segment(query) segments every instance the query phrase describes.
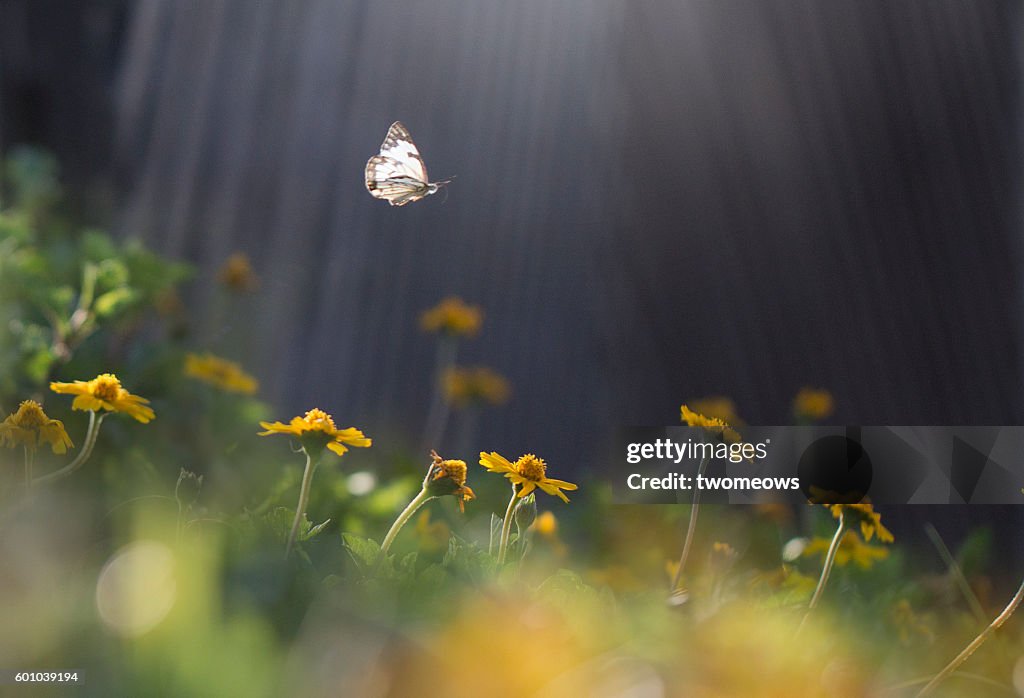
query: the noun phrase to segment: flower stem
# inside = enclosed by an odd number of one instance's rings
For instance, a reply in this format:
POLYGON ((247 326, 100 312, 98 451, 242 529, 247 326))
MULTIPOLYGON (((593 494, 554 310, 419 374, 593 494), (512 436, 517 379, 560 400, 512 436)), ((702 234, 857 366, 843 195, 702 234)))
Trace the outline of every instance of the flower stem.
MULTIPOLYGON (((671 584, 670 593, 674 593, 678 589, 690 551, 694 536, 696 523, 699 511, 700 501, 700 489, 696 487, 694 489, 687 532, 685 537, 684 544, 677 567, 671 584)), ((708 462, 708 457, 703 457, 698 469, 698 479, 705 472, 708 462)))
POLYGON ((1021 586, 1002 612, 976 637, 938 674, 917 694, 917 698, 931 694, 938 685, 947 678, 962 664, 1001 626, 1005 623, 1024 599, 1024 580, 1021 586))
POLYGON ((834 564, 835 558, 846 530, 845 514, 841 510, 839 518, 839 524, 832 540, 824 561, 823 568, 818 584, 809 604, 806 612, 797 631, 798 633, 803 627, 813 610, 817 605, 822 595, 834 564))
POLYGON ((454 366, 458 347, 457 340, 453 337, 442 336, 438 341, 434 374, 434 389, 424 430, 422 448, 441 448, 439 443, 445 432, 450 414, 450 406, 444 396, 442 383, 445 373, 454 366))
POLYGON ((419 508, 433 497, 428 494, 426 484, 420 491, 399 515, 387 533, 381 545, 380 554, 380 561, 378 565, 383 563, 386 555, 397 535, 402 528, 419 508))
POLYGON ((27 446, 23 446, 24 454, 25 483, 26 493, 31 491, 33 483, 33 474, 34 448, 30 448, 27 446))
POLYGON ((514 511, 517 500, 516 484, 512 483, 512 494, 503 521, 502 531, 498 553, 498 564, 500 565, 504 563, 507 552, 508 545, 512 520, 514 516, 514 511))
POLYGON ((308 450, 303 446, 303 451, 306 455, 306 462, 300 490, 300 494, 295 516, 286 547, 286 552, 285 557, 288 557, 296 539, 308 502, 312 479, 319 457, 315 462, 308 450))
POLYGON ((98 437, 101 425, 108 413, 98 414, 94 411, 90 411, 89 423, 84 443, 78 455, 70 464, 59 470, 34 479, 32 484, 39 485, 48 484, 70 475, 82 466, 90 457, 98 437))

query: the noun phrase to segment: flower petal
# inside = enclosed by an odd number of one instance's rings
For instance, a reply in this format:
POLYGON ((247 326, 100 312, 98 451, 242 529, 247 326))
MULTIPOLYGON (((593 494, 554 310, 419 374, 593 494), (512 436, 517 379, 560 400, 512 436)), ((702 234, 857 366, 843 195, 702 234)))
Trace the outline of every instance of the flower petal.
POLYGON ((521 498, 527 495, 535 489, 538 483, 528 480, 523 480, 522 487, 518 493, 517 496, 521 498))
POLYGON ((496 452, 486 453, 481 451, 480 456, 480 464, 492 472, 516 472, 512 463, 496 452))

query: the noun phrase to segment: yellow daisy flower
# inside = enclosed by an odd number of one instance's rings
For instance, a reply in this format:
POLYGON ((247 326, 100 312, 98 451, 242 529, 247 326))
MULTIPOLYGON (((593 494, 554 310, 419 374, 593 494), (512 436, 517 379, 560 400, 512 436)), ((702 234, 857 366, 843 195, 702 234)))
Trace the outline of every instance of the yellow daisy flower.
POLYGON ((504 377, 487 367, 453 367, 445 371, 442 380, 442 387, 447 400, 459 408, 475 403, 484 403, 492 405, 500 405, 508 401, 510 390, 509 383, 504 377))
POLYGON ((49 386, 55 393, 76 395, 72 405, 73 410, 94 411, 105 410, 115 412, 122 412, 145 424, 155 418, 155 413, 148 405, 149 401, 126 390, 114 374, 102 374, 89 381, 75 381, 71 383, 53 382, 49 386))
POLYGON ((834 412, 834 400, 830 392, 826 390, 803 387, 794 398, 793 407, 796 418, 811 421, 818 421, 826 418, 834 412))
POLYGON ((184 371, 185 375, 207 383, 223 390, 250 395, 255 393, 258 388, 258 382, 254 377, 244 371, 240 364, 219 357, 208 352, 202 355, 188 352, 185 360, 184 371))
MULTIPOLYGON (((870 569, 876 562, 887 559, 889 555, 889 549, 862 542, 860 537, 854 531, 847 531, 841 541, 835 556, 835 563, 841 567, 852 562, 863 569, 870 569)), ((807 545, 801 554, 806 557, 817 555, 825 556, 832 542, 827 538, 815 537, 807 545)))
POLYGON ((478 333, 482 323, 483 315, 481 307, 468 305, 456 296, 451 296, 443 300, 436 306, 424 312, 420 318, 420 327, 427 332, 441 332, 454 336, 474 336, 478 333))
POLYGON ((546 511, 538 515, 533 525, 534 530, 543 537, 553 537, 557 535, 558 527, 558 521, 552 511, 546 511))
POLYGON ((724 396, 708 396, 706 397, 694 400, 690 403, 692 411, 709 417, 719 419, 730 425, 741 425, 742 421, 738 416, 736 404, 732 399, 724 396))
POLYGON ((561 490, 576 490, 578 485, 561 480, 546 478, 546 464, 544 460, 532 454, 526 454, 522 456, 513 464, 496 452, 488 453, 480 452, 480 464, 490 471, 504 474, 512 483, 522 485, 517 493, 518 497, 524 497, 537 488, 550 495, 557 496, 565 502, 570 501, 561 490))
POLYGON ((26 400, 21 403, 17 411, 6 417, 0 425, 0 443, 11 448, 22 445, 33 451, 39 443, 48 442, 54 454, 64 454, 73 444, 61 421, 49 418, 38 403, 32 400, 26 400))
POLYGON ((830 510, 834 518, 838 519, 841 515, 845 515, 849 524, 859 523, 861 532, 865 541, 869 541, 877 534, 878 540, 887 543, 894 542, 893 534, 881 523, 881 515, 875 511, 870 503, 858 503, 856 504, 840 504, 826 505, 830 510))
POLYGON ((303 444, 321 448, 325 446, 338 455, 342 455, 348 450, 345 445, 363 448, 371 446, 373 442, 358 429, 351 427, 339 430, 330 415, 320 409, 314 408, 301 417, 295 416, 288 425, 280 422, 259 422, 265 430, 258 435, 285 434, 298 438, 303 444))
POLYGON ((704 429, 710 433, 721 435, 726 439, 733 442, 739 441, 739 435, 728 423, 721 419, 716 417, 708 417, 693 411, 685 404, 681 406, 681 420, 691 427, 699 427, 704 429))
POLYGON ((229 257, 218 272, 218 279, 224 286, 233 291, 240 292, 252 292, 259 286, 259 280, 252 267, 248 256, 241 252, 236 252, 229 257))
POLYGON ((432 451, 433 462, 427 476, 426 486, 429 496, 440 496, 451 495, 456 497, 461 511, 464 511, 464 503, 475 498, 473 490, 466 485, 468 467, 463 460, 444 460, 436 452, 432 451))

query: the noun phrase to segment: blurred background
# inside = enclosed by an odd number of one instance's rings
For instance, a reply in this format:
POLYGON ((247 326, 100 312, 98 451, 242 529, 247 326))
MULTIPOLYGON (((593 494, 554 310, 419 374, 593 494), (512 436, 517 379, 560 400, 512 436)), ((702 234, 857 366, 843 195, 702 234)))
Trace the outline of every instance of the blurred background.
MULTIPOLYGON (((792 621, 804 612, 836 523, 823 507, 703 507, 684 597, 667 612, 664 598, 693 508, 612 505, 602 469, 618 427, 678 424, 680 404, 727 406, 749 425, 793 424, 793 395, 806 386, 829 390, 835 405, 808 420, 841 424, 1001 425, 1021 422, 1021 42, 1024 7, 1019 2, 831 3, 806 0, 480 2, 381 0, 374 3, 114 0, 0 0, 0 416, 31 396, 66 425, 81 454, 85 417, 47 385, 115 370, 132 392, 151 398, 158 419, 145 426, 119 414, 106 421, 90 463, 60 484, 22 485, 21 452, 0 452, 0 667, 84 667, 92 695, 326 695, 529 695, 621 695, 658 678, 666 695, 774 695, 858 695, 933 674, 994 616, 1020 583, 1024 506, 882 506, 894 547, 852 534, 819 616, 795 643, 792 621), (543 495, 513 580, 497 572, 485 547, 508 498, 506 481, 475 466, 478 450, 542 455, 555 476, 581 484, 568 505, 543 495), (298 551, 283 561, 302 470, 286 439, 255 436, 260 419, 286 420, 317 405, 375 440, 318 470, 298 551), (481 332, 458 341, 458 364, 487 366, 509 379, 505 404, 469 409, 454 399, 446 432, 436 377, 454 345, 422 330, 422 312, 454 295, 484 310, 481 332), (456 177, 443 194, 396 209, 366 193, 363 168, 395 119, 408 126, 435 180, 456 177), (381 572, 376 542, 417 490, 429 447, 468 461, 477 498, 462 513, 451 498, 429 504, 396 540, 396 574, 381 572), (190 351, 237 360, 260 384, 256 394, 189 373, 190 351), (252 265, 234 283, 225 282, 225 263, 243 253, 252 265)), ((1019 616, 969 665, 992 692, 967 684, 966 696, 1024 694, 1019 616)), ((42 450, 37 473, 53 473, 65 459, 42 450)))
POLYGON ((730 395, 748 423, 789 423, 791 397, 803 384, 825 387, 837 396, 836 422, 870 424, 1008 424, 1020 422, 1020 4, 1015 2, 914 4, 777 2, 499 3, 435 2, 299 3, 0 0, 0 149, 31 142, 54 151, 78 212, 200 270, 184 298, 197 344, 244 361, 282 418, 317 404, 372 434, 419 434, 431 396, 434 347, 416 325, 420 312, 455 293, 487 313, 480 336, 463 345, 460 362, 486 363, 506 375, 514 388, 509 405, 483 414, 478 438, 489 448, 539 452, 571 469, 585 468, 616 425, 674 423, 680 402, 709 394, 730 395), (362 185, 363 166, 396 118, 408 125, 434 179, 457 176, 448 193, 398 210, 370 197, 362 185), (263 283, 251 312, 224 320, 210 302, 216 270, 233 251, 247 252, 263 283))

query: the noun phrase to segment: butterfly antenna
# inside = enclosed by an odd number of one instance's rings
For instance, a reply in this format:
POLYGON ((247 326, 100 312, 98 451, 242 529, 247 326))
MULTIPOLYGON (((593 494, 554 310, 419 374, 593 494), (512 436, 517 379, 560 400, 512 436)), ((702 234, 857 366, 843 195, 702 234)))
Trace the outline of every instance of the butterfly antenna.
MULTIPOLYGON (((442 202, 442 206, 446 203, 448 199, 448 191, 447 186, 443 186, 445 196, 442 202)), ((441 184, 447 185, 454 179, 456 178, 456 175, 452 175, 451 177, 445 180, 442 180, 441 184)))

